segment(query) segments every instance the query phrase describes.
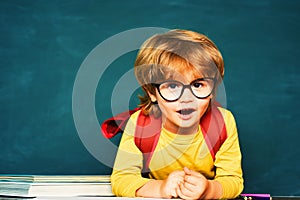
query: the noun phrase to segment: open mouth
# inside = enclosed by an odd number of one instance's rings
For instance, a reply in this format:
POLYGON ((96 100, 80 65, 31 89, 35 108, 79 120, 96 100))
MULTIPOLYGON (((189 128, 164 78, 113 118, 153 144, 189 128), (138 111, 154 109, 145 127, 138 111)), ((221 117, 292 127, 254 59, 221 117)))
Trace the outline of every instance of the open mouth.
POLYGON ((196 110, 192 109, 183 109, 179 110, 176 112, 182 115, 188 115, 194 112, 196 110))

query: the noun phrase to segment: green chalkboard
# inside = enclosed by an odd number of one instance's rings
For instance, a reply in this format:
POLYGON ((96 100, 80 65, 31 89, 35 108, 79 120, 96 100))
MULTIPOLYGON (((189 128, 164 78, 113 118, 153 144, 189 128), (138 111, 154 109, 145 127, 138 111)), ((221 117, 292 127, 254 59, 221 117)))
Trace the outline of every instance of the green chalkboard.
MULTIPOLYGON (((137 94, 141 91, 137 88, 125 87, 136 84, 130 75, 137 50, 135 48, 125 51, 105 67, 101 74, 92 96, 86 96, 95 105, 86 105, 74 100, 74 95, 81 95, 79 100, 83 100, 89 88, 80 92, 75 91, 78 75, 86 60, 104 41, 126 31, 146 27, 159 27, 169 29, 178 28, 195 30, 208 35, 217 45, 223 54, 225 62, 225 85, 227 106, 236 117, 243 156, 243 164, 245 183, 245 193, 270 193, 274 195, 300 195, 299 127, 300 123, 300 68, 299 63, 300 45, 300 1, 266 0, 238 1, 233 0, 225 1, 185 1, 179 0, 165 1, 125 1, 79 0, 75 1, 57 0, 48 1, 38 0, 19 1, 15 0, 2 0, 0 4, 0 104, 0 173, 7 174, 110 174, 115 150, 102 143, 100 130, 91 143, 87 144, 80 133, 78 125, 89 134, 90 122, 95 120, 87 116, 81 124, 74 120, 80 113, 92 108, 99 123, 116 112, 129 107, 133 107, 138 103, 137 94), (104 150, 98 154, 106 161, 101 163, 89 145, 101 146, 104 150), (131 93, 130 97, 123 97, 127 93, 131 93), (128 78, 132 83, 122 78, 128 78)), ((103 55, 99 55, 100 64, 107 59, 104 55, 115 54, 117 49, 130 44, 127 39, 114 44, 106 47, 103 55)), ((85 79, 87 87, 92 79, 97 80, 98 72, 85 79)), ((112 144, 118 144, 119 137, 113 139, 112 144)), ((135 46, 142 42, 138 37, 135 46)))

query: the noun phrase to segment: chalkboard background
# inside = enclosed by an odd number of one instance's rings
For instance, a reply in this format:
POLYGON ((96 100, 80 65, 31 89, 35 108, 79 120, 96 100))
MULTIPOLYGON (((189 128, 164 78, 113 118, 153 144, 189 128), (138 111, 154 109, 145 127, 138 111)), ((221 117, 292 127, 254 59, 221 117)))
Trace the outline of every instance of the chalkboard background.
MULTIPOLYGON (((48 1, 38 0, 19 1, 15 0, 2 0, 0 4, 0 133, 0 173, 9 174, 109 174, 112 169, 94 158, 85 147, 77 134, 72 113, 72 93, 77 72, 86 56, 101 42, 114 35, 127 30, 142 27, 155 27, 191 29, 208 35, 217 45, 223 53, 226 71, 224 80, 227 97, 227 107, 234 113, 238 125, 243 156, 243 164, 245 183, 245 192, 262 193, 270 193, 274 195, 300 195, 300 152, 299 148, 300 102, 300 68, 299 63, 300 47, 300 1, 285 0, 217 1, 193 1, 183 0, 161 1, 105 1, 79 0, 75 1, 57 0, 48 1)), ((116 81, 126 72, 132 68, 136 52, 132 51, 122 56, 109 66, 99 84, 95 97, 95 106, 99 122, 111 115, 110 95, 116 81)), ((138 103, 137 99, 133 97, 131 104, 138 103)))

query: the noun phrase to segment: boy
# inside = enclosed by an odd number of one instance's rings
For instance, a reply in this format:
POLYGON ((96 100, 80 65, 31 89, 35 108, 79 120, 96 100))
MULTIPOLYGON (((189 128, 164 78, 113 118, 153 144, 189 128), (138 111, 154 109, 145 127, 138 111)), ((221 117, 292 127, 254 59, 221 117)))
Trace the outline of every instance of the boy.
MULTIPOLYGON (((156 35, 148 39, 142 46, 137 56, 134 68, 136 77, 145 92, 144 96, 140 97, 141 102, 140 109, 132 114, 126 125, 120 144, 111 178, 112 190, 117 196, 136 197, 170 198, 175 197, 186 199, 204 199, 233 198, 239 195, 243 189, 243 182, 241 164, 241 155, 235 121, 230 111, 216 106, 215 99, 217 87, 221 82, 224 74, 224 63, 220 52, 211 40, 202 34, 186 30, 172 30, 167 33, 156 35), (149 173, 147 178, 142 176, 142 170, 145 165, 144 154, 135 142, 136 137, 135 132, 140 115, 149 116, 161 123, 159 136, 151 153, 151 158, 147 162, 149 173), (215 145, 207 141, 204 131, 200 122, 210 112, 220 112, 226 128, 226 137, 215 154, 211 154, 212 150, 208 147, 215 145)), ((146 125, 147 133, 151 135, 153 127, 146 125)))

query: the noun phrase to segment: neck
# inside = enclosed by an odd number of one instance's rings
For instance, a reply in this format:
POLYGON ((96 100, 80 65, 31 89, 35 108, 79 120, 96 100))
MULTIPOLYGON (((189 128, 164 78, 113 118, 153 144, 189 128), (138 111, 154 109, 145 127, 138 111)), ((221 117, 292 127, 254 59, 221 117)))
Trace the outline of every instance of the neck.
POLYGON ((198 123, 197 126, 193 127, 183 128, 182 127, 177 130, 177 133, 181 135, 188 135, 197 133, 199 128, 199 127, 198 123))

